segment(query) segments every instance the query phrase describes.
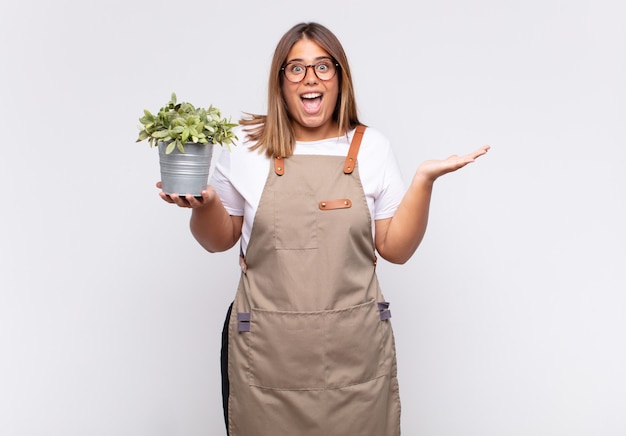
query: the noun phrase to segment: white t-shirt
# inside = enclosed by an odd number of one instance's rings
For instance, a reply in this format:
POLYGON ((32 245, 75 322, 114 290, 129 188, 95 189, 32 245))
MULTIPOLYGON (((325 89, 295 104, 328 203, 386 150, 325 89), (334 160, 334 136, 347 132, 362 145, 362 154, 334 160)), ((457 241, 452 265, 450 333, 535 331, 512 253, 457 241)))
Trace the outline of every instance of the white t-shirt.
MULTIPOLYGON (((246 134, 240 125, 234 130, 239 139, 236 146, 231 146, 231 151, 221 148, 211 178, 210 183, 215 189, 229 214, 244 217, 242 232, 242 247, 244 254, 250 238, 254 218, 270 169, 270 159, 262 152, 248 150, 251 143, 246 141, 246 134)), ((357 159, 359 173, 371 215, 374 220, 389 218, 393 216, 405 192, 405 187, 394 155, 387 139, 375 129, 368 127, 363 136, 357 159)), ((296 142, 294 155, 324 155, 347 156, 354 129, 346 136, 310 142, 296 142)), ((375 225, 372 221, 372 233, 375 225)))

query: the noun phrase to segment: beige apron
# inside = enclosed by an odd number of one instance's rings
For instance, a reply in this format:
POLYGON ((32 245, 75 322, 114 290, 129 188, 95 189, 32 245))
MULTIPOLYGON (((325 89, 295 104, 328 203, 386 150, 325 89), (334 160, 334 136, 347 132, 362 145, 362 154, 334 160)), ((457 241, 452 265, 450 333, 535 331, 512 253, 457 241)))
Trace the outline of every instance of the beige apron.
POLYGON ((395 348, 388 306, 382 295, 375 272, 376 259, 369 211, 356 164, 356 158, 364 128, 359 126, 352 141, 348 157, 304 155, 274 160, 258 207, 228 328, 228 372, 230 387, 228 406, 229 436, 396 436, 400 434, 400 404, 396 374, 395 348))

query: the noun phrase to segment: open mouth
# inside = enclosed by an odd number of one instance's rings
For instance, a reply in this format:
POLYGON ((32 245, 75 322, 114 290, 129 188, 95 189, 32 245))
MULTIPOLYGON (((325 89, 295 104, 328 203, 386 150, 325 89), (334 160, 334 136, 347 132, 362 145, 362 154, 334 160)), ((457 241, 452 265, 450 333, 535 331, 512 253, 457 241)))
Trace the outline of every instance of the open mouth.
POLYGON ((318 112, 320 110, 322 102, 322 93, 308 93, 301 95, 301 99, 305 112, 309 114, 313 114, 318 112))

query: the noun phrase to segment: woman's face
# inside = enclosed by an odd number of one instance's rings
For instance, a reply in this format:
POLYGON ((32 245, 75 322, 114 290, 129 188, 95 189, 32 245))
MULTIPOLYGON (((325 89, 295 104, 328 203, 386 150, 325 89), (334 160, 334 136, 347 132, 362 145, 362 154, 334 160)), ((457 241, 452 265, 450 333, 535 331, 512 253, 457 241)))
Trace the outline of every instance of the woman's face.
MULTIPOLYGON (((339 91, 339 71, 330 80, 320 80, 315 73, 314 68, 305 68, 305 74, 303 80, 297 83, 290 82, 287 78, 283 76, 282 91, 290 115, 292 119, 296 140, 303 141, 314 141, 337 136, 338 125, 331 119, 337 102, 339 91)), ((313 65, 322 60, 331 58, 329 54, 316 43, 307 39, 302 39, 294 44, 288 55, 286 63, 295 62, 304 65, 313 65)))

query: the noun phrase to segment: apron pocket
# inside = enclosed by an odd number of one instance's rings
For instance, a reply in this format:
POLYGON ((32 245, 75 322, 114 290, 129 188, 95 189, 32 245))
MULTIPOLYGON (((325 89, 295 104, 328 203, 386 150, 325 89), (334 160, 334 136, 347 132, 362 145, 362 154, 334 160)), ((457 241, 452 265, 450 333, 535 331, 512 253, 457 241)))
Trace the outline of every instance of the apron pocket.
POLYGON ((372 301, 343 310, 327 312, 326 323, 326 360, 329 371, 326 378, 327 388, 338 388, 361 383, 374 379, 380 374, 382 350, 382 329, 387 327, 387 323, 381 322, 375 301, 372 301))
POLYGON ((281 312, 256 309, 251 310, 251 331, 243 334, 248 335, 249 355, 249 385, 270 389, 289 390, 313 390, 334 389, 366 382, 381 375, 381 366, 383 328, 387 327, 387 323, 381 321, 375 300, 345 309, 313 312, 281 312))
POLYGON ((291 250, 314 249, 318 248, 317 235, 317 222, 316 218, 317 208, 317 203, 313 194, 305 192, 274 192, 274 232, 275 248, 278 250, 291 250))
POLYGON ((325 388, 323 355, 324 341, 323 316, 321 312, 281 312, 253 309, 251 315, 251 331, 245 334, 249 335, 249 379, 250 385, 264 388, 294 390, 321 389, 325 388))

